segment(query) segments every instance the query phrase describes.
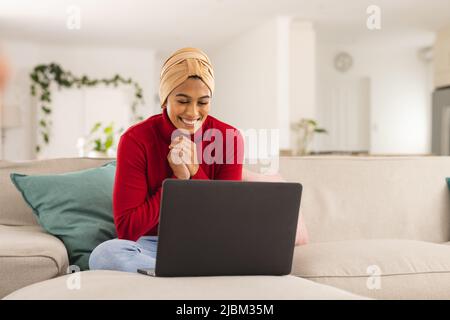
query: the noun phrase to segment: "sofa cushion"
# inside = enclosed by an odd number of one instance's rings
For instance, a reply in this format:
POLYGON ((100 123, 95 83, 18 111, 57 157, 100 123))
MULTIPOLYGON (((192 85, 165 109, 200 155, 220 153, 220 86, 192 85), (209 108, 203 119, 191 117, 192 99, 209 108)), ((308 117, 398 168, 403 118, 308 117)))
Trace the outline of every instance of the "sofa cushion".
POLYGON ((413 240, 401 240, 382 239, 378 240, 353 240, 307 244, 295 248, 292 274, 324 284, 336 287, 358 294, 374 298, 391 299, 450 299, 450 246, 413 240))
POLYGON ((65 274, 68 266, 68 259, 66 250, 62 242, 55 237, 47 233, 39 226, 0 226, 0 297, 7 295, 17 289, 33 283, 53 278, 61 274, 65 274))
POLYGON ((301 209, 308 229, 310 242, 324 242, 340 240, 375 239, 408 239, 441 243, 450 239, 450 194, 443 178, 450 177, 450 157, 438 156, 416 157, 395 156, 391 157, 371 156, 367 157, 351 156, 307 156, 303 157, 279 157, 280 174, 290 182, 300 182, 303 186, 301 209))
POLYGON ((76 265, 82 270, 89 270, 89 256, 93 249, 101 243, 116 237, 116 231, 113 219, 112 206, 112 192, 116 168, 115 160, 100 167, 52 175, 27 175, 15 173, 11 173, 11 179, 35 213, 38 217, 40 225, 51 234, 56 236, 63 241, 68 251, 70 264, 76 265))
POLYGON ((100 166, 113 160, 112 158, 101 159, 87 158, 59 158, 57 159, 33 160, 29 160, 17 162, 13 162, 2 160, 0 162, 0 184, 2 192, 0 192, 0 202, 1 206, 0 215, 0 224, 5 225, 38 225, 37 220, 31 209, 23 200, 22 196, 16 189, 10 179, 11 172, 19 172, 23 174, 54 174, 80 170, 100 166))
POLYGON ((212 277, 173 277, 165 278, 148 276, 135 273, 101 270, 96 270, 77 273, 46 281, 23 288, 9 295, 4 299, 139 299, 181 299, 185 300, 198 299, 208 300, 223 299, 229 300, 254 299, 365 299, 365 298, 334 288, 291 276, 234 276, 212 277))

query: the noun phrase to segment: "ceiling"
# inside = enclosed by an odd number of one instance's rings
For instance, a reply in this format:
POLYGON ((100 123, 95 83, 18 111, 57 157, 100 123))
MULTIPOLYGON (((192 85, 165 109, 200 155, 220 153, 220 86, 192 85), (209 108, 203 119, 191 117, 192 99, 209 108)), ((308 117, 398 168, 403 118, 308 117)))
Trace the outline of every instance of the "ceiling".
POLYGON ((301 19, 312 21, 324 40, 348 43, 371 40, 396 42, 403 41, 416 45, 425 45, 432 41, 434 31, 450 23, 450 0, 325 0, 95 0, 1 0, 0 5, 0 38, 26 39, 36 41, 66 44, 91 44, 153 48, 162 51, 169 51, 181 46, 190 45, 210 49, 218 48, 237 35, 279 15, 286 15, 301 19), (382 29, 376 32, 370 31, 366 28, 366 8, 375 2, 381 9, 381 17, 382 29), (69 5, 77 5, 81 11, 81 30, 69 30, 66 26, 69 5))

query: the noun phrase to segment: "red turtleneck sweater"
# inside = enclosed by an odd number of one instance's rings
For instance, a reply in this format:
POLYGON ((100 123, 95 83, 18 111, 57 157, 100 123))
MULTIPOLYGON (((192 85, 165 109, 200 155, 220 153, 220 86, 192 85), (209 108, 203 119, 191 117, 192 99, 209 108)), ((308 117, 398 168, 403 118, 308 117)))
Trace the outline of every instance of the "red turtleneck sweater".
MULTIPOLYGON (((172 133, 176 128, 168 117, 166 109, 162 113, 148 118, 130 127, 122 135, 118 144, 117 163, 113 193, 113 212, 118 238, 135 241, 144 235, 157 235, 160 209, 160 202, 163 180, 167 178, 175 178, 167 160, 172 133)), ((198 171, 191 179, 231 180, 242 180, 243 146, 243 140, 238 130, 218 120, 211 116, 207 116, 200 129, 190 136, 197 146, 197 153, 200 163, 198 171), (211 162, 202 160, 203 150, 216 139, 210 135, 205 139, 204 134, 208 133, 208 129, 218 129, 223 135, 223 149, 220 155, 215 159, 222 157, 222 161, 211 162), (235 150, 231 154, 225 152, 226 142, 226 130, 236 133, 229 146, 235 150), (238 155, 237 149, 242 151, 238 155), (231 157, 234 159, 230 165, 231 157)), ((211 153, 214 145, 209 148, 209 154, 216 155, 217 149, 211 153)))

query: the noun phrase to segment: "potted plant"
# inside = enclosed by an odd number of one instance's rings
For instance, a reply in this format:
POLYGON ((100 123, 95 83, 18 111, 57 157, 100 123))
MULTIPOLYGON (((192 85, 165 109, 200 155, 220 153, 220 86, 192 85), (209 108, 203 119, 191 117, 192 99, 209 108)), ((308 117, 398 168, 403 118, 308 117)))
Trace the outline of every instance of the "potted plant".
POLYGON ((121 134, 123 132, 123 128, 116 130, 114 128, 114 122, 111 122, 108 126, 102 127, 102 122, 97 122, 91 129, 89 134, 85 137, 80 138, 78 141, 79 154, 83 157, 87 149, 88 152, 86 156, 96 158, 116 157, 116 147, 115 142, 116 136, 121 134))
POLYGON ((299 121, 292 123, 292 130, 297 133, 297 149, 294 153, 297 155, 306 155, 310 153, 309 149, 315 133, 323 133, 327 134, 328 133, 325 128, 320 128, 315 120, 307 118, 303 118, 299 121))

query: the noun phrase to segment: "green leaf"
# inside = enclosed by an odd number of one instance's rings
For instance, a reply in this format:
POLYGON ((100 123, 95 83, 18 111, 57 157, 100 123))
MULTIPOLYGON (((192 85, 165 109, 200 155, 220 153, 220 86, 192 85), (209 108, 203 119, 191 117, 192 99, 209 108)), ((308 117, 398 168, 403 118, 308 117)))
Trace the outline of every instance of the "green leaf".
POLYGON ((48 145, 49 141, 49 137, 47 133, 43 132, 43 134, 42 132, 45 143, 47 143, 48 145))
POLYGON ((99 139, 97 139, 94 141, 95 145, 95 151, 97 151, 101 152, 102 150, 101 144, 101 140, 99 139))
POLYGON ((69 81, 67 80, 63 80, 63 78, 59 83, 60 85, 66 87, 70 88, 72 85, 73 84, 69 81))
POLYGON ((108 127, 104 128, 104 133, 108 135, 113 133, 113 124, 110 124, 108 127))
POLYGON ((31 80, 35 82, 39 82, 38 76, 36 72, 32 72, 30 75, 31 80))
POLYGON ((41 96, 41 101, 51 102, 50 96, 50 92, 49 91, 45 91, 41 96))
POLYGON ((40 124, 42 127, 46 127, 47 125, 45 121, 46 120, 40 120, 40 124))
POLYGON ((46 114, 50 114, 51 113, 51 109, 47 108, 46 106, 42 106, 41 108, 43 112, 44 111, 46 114))
POLYGON ((36 66, 34 70, 36 72, 41 72, 41 73, 45 72, 46 68, 47 70, 47 65, 42 64, 37 66, 36 66))
POLYGON ((93 127, 90 132, 91 134, 95 132, 100 128, 101 124, 101 122, 97 122, 93 127))
POLYGON ((105 150, 108 150, 113 144, 114 140, 113 136, 109 136, 106 140, 105 144, 104 148, 105 146, 105 150))

